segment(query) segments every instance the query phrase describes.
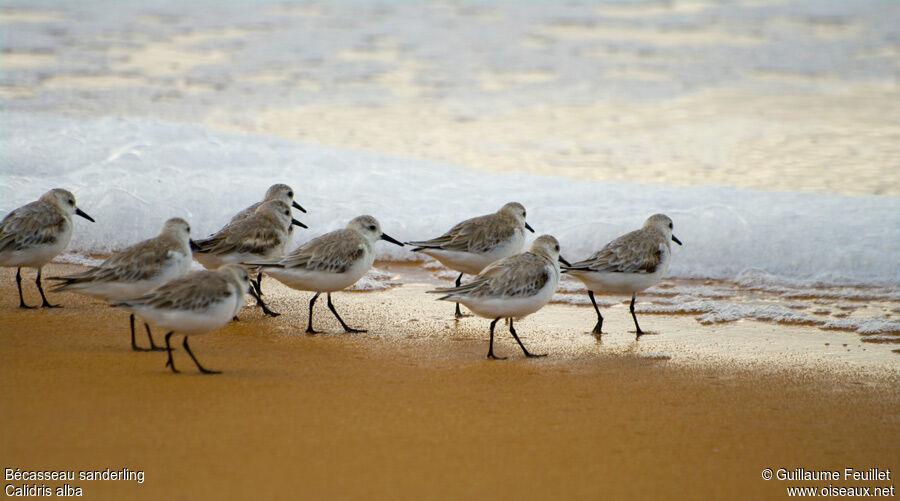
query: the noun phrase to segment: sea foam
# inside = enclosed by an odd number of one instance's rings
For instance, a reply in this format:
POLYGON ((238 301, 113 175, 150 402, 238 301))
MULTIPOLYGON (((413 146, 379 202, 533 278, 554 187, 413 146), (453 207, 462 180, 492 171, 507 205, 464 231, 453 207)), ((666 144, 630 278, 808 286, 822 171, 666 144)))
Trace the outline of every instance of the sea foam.
MULTIPOLYGON (((887 196, 849 196, 808 192, 782 192, 718 186, 677 186, 582 180, 561 177, 489 173, 447 164, 298 142, 278 137, 222 132, 204 127, 133 118, 78 119, 39 113, 5 113, 3 147, 0 151, 2 208, 4 212, 35 199, 48 189, 62 186, 75 192, 79 206, 98 220, 94 225, 78 219, 70 249, 80 255, 105 253, 154 235, 164 220, 177 215, 189 219, 195 236, 206 236, 221 227, 237 210, 259 200, 271 183, 289 183, 309 213, 295 215, 311 228, 294 232, 294 245, 345 225, 350 218, 366 213, 376 216, 388 234, 402 240, 435 237, 462 219, 490 212, 515 199, 527 206, 529 223, 539 232, 554 234, 562 243, 564 256, 569 260, 582 259, 614 237, 639 227, 647 216, 660 212, 670 215, 684 247, 673 245, 674 259, 668 275, 686 278, 704 277, 784 285, 860 284, 896 288, 900 282, 896 245, 900 240, 900 198, 887 196)), ((418 259, 408 248, 378 244, 379 260, 418 259)))

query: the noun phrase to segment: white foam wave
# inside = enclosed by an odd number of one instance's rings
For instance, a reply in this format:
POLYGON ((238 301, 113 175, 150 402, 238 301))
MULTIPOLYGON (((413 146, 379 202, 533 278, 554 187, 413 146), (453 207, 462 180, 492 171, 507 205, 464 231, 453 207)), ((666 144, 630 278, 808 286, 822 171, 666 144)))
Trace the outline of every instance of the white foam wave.
MULTIPOLYGON (((707 277, 773 284, 863 284, 885 286, 892 297, 900 282, 896 245, 900 240, 900 198, 887 196, 847 196, 815 193, 771 192, 720 186, 679 187, 621 182, 586 181, 559 177, 487 173, 445 164, 302 143, 268 136, 225 133, 198 126, 114 117, 93 120, 36 114, 5 113, 3 147, 0 151, 2 206, 4 212, 32 200, 51 187, 67 187, 75 193, 80 206, 99 221, 94 225, 77 218, 71 249, 81 253, 104 253, 154 235, 165 218, 180 216, 190 220, 195 235, 211 234, 239 209, 258 200, 271 183, 284 182, 292 185, 309 213, 296 215, 311 228, 294 232, 295 244, 340 227, 354 216, 367 212, 379 218, 386 233, 402 240, 435 237, 461 219, 493 211, 509 200, 519 200, 528 208, 530 223, 541 233, 552 233, 561 240, 564 256, 571 260, 584 257, 612 238, 639 227, 648 215, 661 211, 671 216, 684 247, 673 246, 674 256, 669 276, 707 277)), ((408 249, 379 243, 379 259, 404 260, 416 258, 408 249)))

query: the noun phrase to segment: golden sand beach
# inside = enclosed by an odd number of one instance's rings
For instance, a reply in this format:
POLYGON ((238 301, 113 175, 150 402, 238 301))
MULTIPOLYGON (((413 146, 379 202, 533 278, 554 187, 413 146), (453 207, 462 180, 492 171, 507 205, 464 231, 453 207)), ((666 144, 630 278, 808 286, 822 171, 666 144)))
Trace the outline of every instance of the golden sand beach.
MULTIPOLYGON (((178 376, 164 368, 164 353, 134 353, 129 348, 126 313, 73 294, 52 294, 63 309, 17 310, 12 270, 3 269, 4 294, 0 300, 0 349, 4 387, 0 449, 5 468, 144 471, 144 481, 75 481, 90 499, 302 497, 309 498, 546 498, 651 497, 755 499, 784 496, 788 485, 828 485, 824 482, 764 481, 762 469, 896 468, 900 459, 896 433, 900 405, 896 357, 863 364, 804 356, 798 345, 784 344, 783 356, 768 361, 741 356, 740 341, 729 347, 729 334, 680 316, 645 316, 645 327, 658 333, 634 343, 627 311, 608 312, 606 338, 599 342, 588 333, 594 313, 588 308, 554 303, 516 326, 529 349, 551 352, 547 359, 527 360, 504 331, 496 347, 509 361, 486 361, 487 320, 474 318, 453 321, 450 305, 423 294, 439 282, 409 267, 394 269, 405 285, 380 292, 335 294, 335 304, 350 325, 369 328, 368 334, 344 334, 322 304, 315 318, 324 335, 305 335, 307 294, 292 291, 269 279, 264 284, 272 308, 282 312, 279 318, 265 318, 257 309, 245 308, 239 320, 191 344, 205 366, 225 371, 217 376, 200 376, 182 349, 175 354, 178 376), (665 347, 667 358, 655 353, 665 340, 675 339, 682 348, 665 347), (569 338, 571 347, 547 340, 569 338), (691 357, 690 351, 716 356, 691 357)), ((857 339, 850 333, 824 333, 810 327, 749 323, 728 328, 749 330, 774 341, 804 333, 833 336, 832 341, 857 339)), ((78 270, 75 265, 49 265, 45 276, 78 270)), ((832 482, 834 486, 882 486, 893 482, 832 482)), ((26 283, 26 301, 34 302, 37 293, 26 283)), ((54 487, 63 483, 25 481, 54 487)))
MULTIPOLYGON (((386 290, 335 293, 334 303, 347 323, 368 333, 345 334, 320 300, 315 313, 318 335, 305 334, 309 293, 296 292, 267 277, 262 285, 277 319, 246 306, 238 321, 190 342, 200 362, 221 375, 200 375, 175 336, 177 375, 165 368, 166 353, 130 350, 127 313, 75 294, 49 294, 60 309, 19 310, 12 268, 0 268, 0 456, 6 495, 63 487, 91 499, 782 499, 794 487, 893 487, 900 462, 900 299, 885 277, 824 281, 792 269, 824 255, 843 255, 836 277, 860 264, 882 274, 891 210, 900 190, 900 50, 889 17, 898 12, 890 2, 550 2, 354 2, 222 2, 213 13, 202 3, 164 1, 115 5, 92 1, 1 5, 0 106, 6 119, 0 188, 8 199, 66 184, 99 222, 77 233, 68 250, 89 259, 136 240, 142 223, 179 214, 200 232, 240 204, 208 188, 288 181, 309 210, 310 236, 334 227, 343 212, 418 215, 402 198, 423 185, 372 192, 382 168, 410 164, 400 177, 414 179, 420 162, 471 168, 469 186, 535 173, 555 181, 629 183, 628 190, 573 198, 582 210, 571 226, 589 223, 577 240, 581 244, 644 212, 631 204, 661 187, 741 187, 727 203, 653 205, 699 236, 675 259, 711 263, 744 254, 717 255, 710 245, 749 232, 791 235, 790 245, 753 247, 767 259, 726 275, 692 270, 639 295, 638 314, 647 335, 636 341, 625 297, 598 294, 605 320, 602 338, 589 333, 596 319, 582 291, 564 282, 561 297, 515 325, 527 348, 547 358, 526 359, 500 322, 495 350, 508 361, 487 361, 488 319, 452 319, 453 306, 425 293, 451 277, 421 263, 375 263, 394 277, 386 290), (739 199, 771 192, 785 194, 786 217, 767 227, 746 217, 770 210, 739 199), (80 480, 79 471, 141 473, 141 480, 80 480), (710 214, 741 222, 730 233, 700 228, 710 214), (791 283, 739 288, 742 271, 791 283), (27 471, 72 471, 73 481, 29 480, 27 471), (888 479, 845 479, 846 470, 890 472, 888 479), (877 229, 858 238, 860 225, 829 221, 846 213, 877 229), (844 195, 838 211, 832 201, 808 208, 812 195, 844 195), (355 182, 323 190, 324 171, 355 182), (826 234, 807 254, 792 239, 826 234), (795 480, 813 471, 837 472, 838 480, 795 480), (628 209, 607 214, 609 199, 628 209), (267 169, 251 179, 243 167, 267 169), (795 214, 816 227, 797 227, 795 214)), ((83 266, 56 262, 44 268, 44 277, 80 271, 83 266)), ((477 201, 451 182, 441 189, 463 205, 477 201)), ((25 270, 26 302, 37 304, 33 270, 25 270)), ((561 216, 544 230, 559 235, 561 216)), ((436 199, 428 210, 451 212, 436 199)), ((553 207, 535 202, 534 216, 553 207)), ((137 343, 148 346, 140 323, 137 343)))

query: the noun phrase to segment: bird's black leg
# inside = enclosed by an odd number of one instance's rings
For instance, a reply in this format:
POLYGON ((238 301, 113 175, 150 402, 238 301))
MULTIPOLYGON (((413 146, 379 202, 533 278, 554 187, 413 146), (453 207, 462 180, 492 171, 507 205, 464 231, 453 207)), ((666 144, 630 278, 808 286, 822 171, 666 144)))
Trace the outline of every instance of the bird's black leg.
POLYGON ((596 303, 595 298, 593 292, 589 290, 588 294, 597 315, 598 319, 597 323, 592 332, 595 334, 599 335, 603 332, 601 332, 603 322, 603 318, 596 303))
POLYGON ((509 318, 509 329, 511 333, 522 349, 527 358, 531 358, 544 357, 548 354, 533 354, 528 351, 523 344, 517 335, 516 331, 514 329, 514 323, 513 318, 509 318))
POLYGON ((337 312, 332 303, 331 299, 331 295, 330 291, 327 295, 327 306, 337 319, 343 328, 347 333, 363 333, 368 332, 364 329, 358 329, 350 328, 342 319, 337 312))
POLYGON ((309 309, 308 326, 305 333, 313 334, 317 334, 319 332, 314 330, 312 326, 313 310, 314 305, 319 296, 322 292, 317 292, 310 301, 309 305, 309 309))
POLYGON ((131 345, 133 351, 149 351, 148 349, 140 348, 136 343, 134 323, 135 319, 135 315, 132 313, 129 318, 130 323, 131 337, 131 345))
POLYGON ((174 332, 173 330, 165 335, 166 350, 168 354, 168 358, 166 363, 166 367, 170 367, 173 373, 179 373, 179 371, 175 368, 173 359, 172 354, 172 349, 170 343, 170 339, 174 332))
POLYGON ((19 308, 32 309, 36 306, 30 306, 25 303, 23 297, 23 293, 21 283, 21 268, 17 268, 16 279, 20 301, 19 308))
POLYGON ((632 315, 636 329, 636 339, 645 334, 641 329, 638 323, 635 313, 635 309, 634 307, 636 294, 633 294, 630 305, 630 311, 632 315))
POLYGON ((188 336, 184 337, 183 345, 185 349, 195 363, 200 372, 204 374, 218 374, 222 372, 220 371, 208 370, 201 365, 192 352, 188 344, 188 336))
POLYGON ((42 307, 51 308, 57 308, 62 306, 56 305, 50 304, 45 296, 44 292, 42 288, 41 280, 42 268, 38 268, 36 280, 36 284, 41 296, 42 300, 42 307))
MULTIPOLYGON (((270 310, 261 298, 261 292, 259 289, 259 285, 257 281, 251 280, 250 281, 251 286, 250 286, 247 291, 256 301, 257 306, 260 306, 265 314, 272 317, 276 317, 281 314, 270 310)), ((238 321, 236 315, 233 320, 238 321)), ((260 275, 261 278, 261 272, 260 275)))
POLYGON ((145 322, 145 329, 151 346, 150 351, 165 351, 165 348, 155 345, 151 332, 151 330, 148 323, 145 322))
MULTIPOLYGON (((460 318, 466 317, 471 315, 466 315, 461 312, 460 303, 456 303, 455 312, 455 318, 459 319, 460 318)), ((461 281, 464 273, 460 273, 455 282, 456 287, 459 287, 461 285, 461 281)))
POLYGON ((257 302, 257 306, 260 306, 265 314, 272 317, 276 317, 281 314, 270 310, 258 294, 256 297, 257 302))
POLYGON ((489 351, 486 357, 490 359, 501 360, 505 360, 507 357, 500 357, 495 355, 493 351, 494 333, 495 326, 497 322, 501 319, 499 317, 490 323, 490 336, 489 351))
POLYGON ((263 294, 261 290, 261 285, 262 273, 263 272, 259 271, 254 286, 256 290, 258 296, 262 296, 263 294))

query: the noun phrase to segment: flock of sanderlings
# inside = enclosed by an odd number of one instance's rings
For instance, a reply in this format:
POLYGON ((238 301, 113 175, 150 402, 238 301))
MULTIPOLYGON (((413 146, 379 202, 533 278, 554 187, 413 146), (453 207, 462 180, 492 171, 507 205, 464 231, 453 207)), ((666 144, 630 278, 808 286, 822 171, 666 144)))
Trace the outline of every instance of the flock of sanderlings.
MULTIPOLYGON (((375 243, 381 239, 403 247, 403 243, 385 234, 376 218, 364 214, 351 220, 344 228, 315 238, 284 254, 294 226, 307 227, 292 216, 292 207, 307 212, 295 201, 292 188, 278 183, 267 191, 264 200, 241 211, 217 233, 203 240, 191 240, 189 223, 179 217, 167 220, 157 236, 114 253, 97 266, 72 275, 47 278, 56 282, 53 292, 72 291, 108 301, 112 306, 130 311, 132 349, 139 351, 167 350, 166 366, 176 373, 171 338, 176 333, 183 334, 183 346, 202 373, 217 373, 201 366, 188 345, 189 336, 210 332, 233 320, 244 304, 245 293, 250 293, 267 315, 278 316, 264 303, 261 282, 264 273, 294 289, 315 292, 309 304, 307 333, 318 333, 313 328, 313 306, 322 292, 326 293, 328 307, 346 332, 366 332, 349 327, 335 310, 330 293, 347 288, 362 278, 375 262, 375 243), (135 315, 144 320, 151 348, 139 348, 135 340, 135 315), (165 329, 165 348, 155 345, 149 324, 165 329), (193 257, 207 269, 189 272, 193 257)), ((666 273, 671 259, 670 241, 682 244, 673 234, 672 219, 659 213, 648 218, 642 228, 619 237, 583 261, 570 264, 560 256, 560 245, 555 237, 546 234, 535 239, 527 252, 522 252, 526 230, 535 232, 526 221, 525 207, 512 201, 495 213, 464 220, 436 239, 406 242, 459 273, 455 286, 428 291, 443 295, 438 299, 456 302, 455 317, 461 317, 460 303, 481 317, 491 319, 488 358, 501 359, 493 350, 495 324, 502 318, 508 319, 509 330, 528 358, 546 355, 529 353, 515 331, 514 320, 535 312, 547 304, 556 291, 561 273, 568 273, 584 282, 598 319, 593 331, 600 335, 603 321, 593 292, 632 294, 630 308, 638 338, 643 334, 634 312, 635 294, 655 284, 666 273), (476 275, 463 284, 463 275, 476 275)), ((36 201, 13 210, 0 223, 0 266, 17 268, 16 278, 21 308, 34 308, 25 304, 21 284, 21 267, 37 268, 36 284, 44 307, 58 307, 48 302, 41 284, 41 268, 64 250, 72 237, 72 214, 95 221, 78 207, 71 191, 53 188, 36 201)))

